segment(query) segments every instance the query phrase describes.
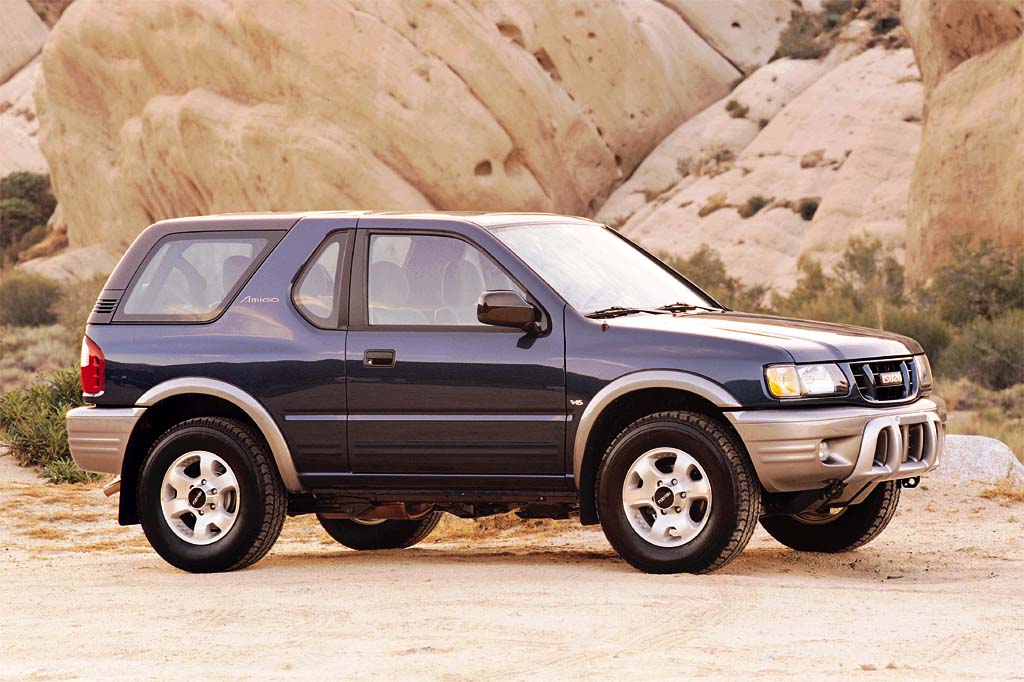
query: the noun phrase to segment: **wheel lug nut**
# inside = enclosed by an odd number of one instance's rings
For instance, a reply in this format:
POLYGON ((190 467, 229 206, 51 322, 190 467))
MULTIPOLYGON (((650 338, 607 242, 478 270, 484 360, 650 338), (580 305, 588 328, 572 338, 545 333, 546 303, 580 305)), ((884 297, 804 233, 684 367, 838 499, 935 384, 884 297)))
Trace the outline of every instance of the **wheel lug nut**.
POLYGON ((661 511, 662 516, 663 515, 667 514, 667 511, 663 509, 661 511))
POLYGON ((211 510, 215 510, 216 508, 216 504, 212 503, 209 505, 211 510))
POLYGON ((210 490, 209 494, 212 495, 217 495, 217 490, 218 489, 214 488, 210 490))
POLYGON ((198 510, 198 513, 201 517, 204 513, 203 510, 198 510))
POLYGON ((202 478, 201 485, 205 485, 207 484, 207 480, 202 478))
POLYGON ((679 513, 681 512, 681 508, 679 507, 674 507, 674 511, 677 513, 679 513))
POLYGON ((678 480, 676 479, 672 479, 671 481, 671 485, 676 485, 678 484, 678 480))
POLYGON ((658 486, 662 486, 663 485, 663 481, 659 480, 658 482, 658 486))
POLYGON ((687 495, 686 491, 681 491, 679 494, 680 499, 684 499, 688 496, 687 495))

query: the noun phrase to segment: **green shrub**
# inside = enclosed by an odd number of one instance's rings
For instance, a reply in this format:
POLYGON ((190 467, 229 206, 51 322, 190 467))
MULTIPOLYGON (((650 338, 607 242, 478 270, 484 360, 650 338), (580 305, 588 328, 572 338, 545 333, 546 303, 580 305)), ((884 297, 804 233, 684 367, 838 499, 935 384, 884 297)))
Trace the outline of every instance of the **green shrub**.
POLYGON ((898 261, 887 255, 881 241, 876 237, 864 235, 851 237, 839 260, 828 275, 817 261, 808 259, 800 263, 797 284, 787 296, 772 296, 772 307, 777 313, 804 319, 814 319, 881 328, 886 326, 886 314, 889 309, 903 305, 903 268, 898 261))
POLYGON ((68 410, 82 404, 79 372, 77 368, 68 368, 54 373, 45 380, 24 389, 17 389, 0 396, 0 442, 9 448, 14 457, 23 464, 41 466, 50 482, 80 482, 92 480, 96 477, 76 468, 70 455, 64 416, 68 410))
POLYGON ((24 272, 15 271, 0 280, 0 325, 23 326, 36 326, 53 324, 57 318, 54 307, 61 295, 61 287, 55 282, 47 278, 24 272))
POLYGON ((686 258, 661 253, 661 258, 672 267, 709 293, 718 301, 731 308, 748 312, 765 312, 764 300, 768 289, 763 286, 748 286, 728 274, 725 264, 718 252, 703 243, 693 254, 686 258))
POLYGON ((27 234, 36 227, 44 223, 38 207, 24 199, 16 197, 0 199, 0 253, 3 262, 9 263, 15 260, 17 253, 15 246, 27 234))
POLYGON ((51 190, 48 175, 21 171, 9 174, 0 180, 0 264, 15 262, 18 254, 42 239, 46 233, 46 223, 56 207, 56 201, 51 190))
POLYGON ((900 25, 900 17, 893 15, 879 18, 873 25, 872 30, 875 34, 880 35, 888 33, 900 25))
POLYGON ((812 220, 819 206, 819 199, 812 197, 800 199, 798 206, 798 212, 804 221, 808 221, 812 220))
POLYGON ((978 317, 990 319, 1014 309, 1024 309, 1024 254, 1020 250, 983 240, 975 244, 966 237, 955 241, 951 250, 953 257, 939 264, 929 285, 920 293, 923 300, 936 310, 941 317, 951 324, 962 325, 978 317))
POLYGON ((939 371, 944 376, 956 378, 965 377, 983 386, 994 389, 1002 389, 1024 382, 1024 310, 1015 310, 992 320, 978 319, 967 325, 950 344, 944 353, 939 371))
POLYGON ((941 362, 941 358, 952 337, 952 332, 950 326, 930 311, 907 307, 892 307, 886 309, 884 313, 884 329, 913 338, 919 342, 929 357, 934 366, 941 362))
POLYGON ((748 198, 744 205, 740 207, 738 211, 741 217, 745 219, 751 217, 757 213, 769 203, 770 199, 761 195, 755 195, 748 198))
POLYGON ((49 219, 56 207, 57 202, 52 192, 49 177, 45 174, 36 173, 25 171, 20 171, 9 174, 0 180, 0 199, 19 198, 31 203, 37 207, 44 222, 49 219))
POLYGON ((827 0, 821 4, 823 11, 830 14, 836 14, 840 15, 844 14, 850 10, 852 6, 852 0, 827 0))
POLYGON ((80 342, 85 330, 86 322, 100 294, 107 279, 106 275, 100 275, 87 280, 76 281, 63 287, 62 294, 54 308, 60 324, 70 332, 72 337, 76 342, 80 342))
POLYGON ((798 11, 793 13, 789 24, 780 36, 779 43, 773 59, 787 57, 795 59, 816 59, 828 53, 830 46, 823 39, 824 27, 817 16, 802 11, 798 11))
POLYGON ((749 111, 749 107, 743 105, 734 99, 730 99, 725 106, 725 110, 730 113, 731 118, 744 118, 749 111))

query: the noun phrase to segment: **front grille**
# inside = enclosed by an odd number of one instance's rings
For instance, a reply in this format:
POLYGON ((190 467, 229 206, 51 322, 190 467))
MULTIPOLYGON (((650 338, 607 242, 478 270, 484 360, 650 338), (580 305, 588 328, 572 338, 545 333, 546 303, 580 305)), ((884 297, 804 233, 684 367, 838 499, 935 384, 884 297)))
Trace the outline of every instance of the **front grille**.
POLYGON ((93 312, 97 314, 109 314, 113 313, 116 307, 118 300, 117 298, 99 298, 94 307, 93 312))
POLYGON ((906 400, 913 397, 917 390, 917 381, 912 358, 896 358, 890 359, 850 363, 858 389, 865 399, 872 402, 894 402, 906 400), (894 373, 900 373, 900 383, 886 384, 882 383, 882 376, 890 376, 894 373))
POLYGON ((864 446, 873 448, 872 457, 872 465, 874 469, 887 469, 891 472, 902 470, 914 470, 922 465, 927 466, 934 464, 941 448, 944 432, 942 424, 937 417, 920 420, 912 415, 910 418, 882 418, 883 424, 876 429, 868 428, 866 433, 864 446))

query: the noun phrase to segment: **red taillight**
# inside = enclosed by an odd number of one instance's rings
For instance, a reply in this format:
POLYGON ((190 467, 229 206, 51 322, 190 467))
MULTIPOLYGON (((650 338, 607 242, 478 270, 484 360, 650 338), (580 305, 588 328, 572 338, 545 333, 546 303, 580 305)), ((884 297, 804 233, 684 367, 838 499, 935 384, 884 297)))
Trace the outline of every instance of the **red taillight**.
POLYGON ((84 336, 82 344, 80 368, 81 368, 81 380, 84 396, 95 396, 103 393, 105 372, 105 361, 103 353, 99 346, 87 336, 84 336))

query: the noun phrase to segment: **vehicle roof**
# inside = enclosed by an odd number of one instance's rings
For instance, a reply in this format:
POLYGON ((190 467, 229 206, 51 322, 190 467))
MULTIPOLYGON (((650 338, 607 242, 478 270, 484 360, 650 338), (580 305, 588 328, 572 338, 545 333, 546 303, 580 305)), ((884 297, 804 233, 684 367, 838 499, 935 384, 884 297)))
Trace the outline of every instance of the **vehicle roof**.
POLYGON ((176 231, 202 231, 224 229, 226 225, 238 226, 254 230, 275 230, 288 229, 301 219, 309 217, 324 218, 388 218, 405 220, 470 223, 489 229, 511 225, 558 222, 563 223, 594 223, 585 218, 538 212, 485 212, 463 211, 383 211, 349 210, 345 211, 320 211, 269 213, 229 213, 214 215, 177 218, 160 221, 155 224, 165 229, 159 231, 164 234, 176 231))

